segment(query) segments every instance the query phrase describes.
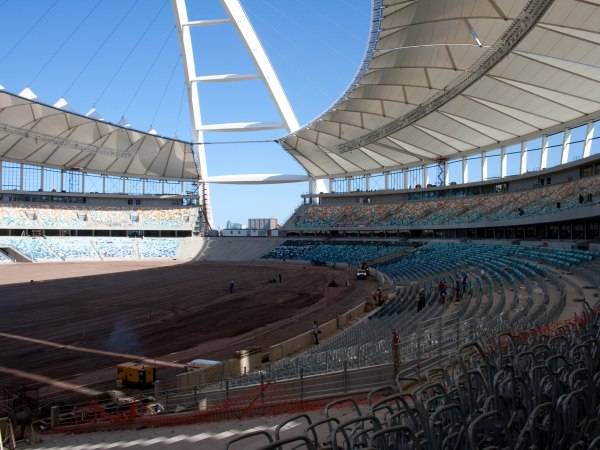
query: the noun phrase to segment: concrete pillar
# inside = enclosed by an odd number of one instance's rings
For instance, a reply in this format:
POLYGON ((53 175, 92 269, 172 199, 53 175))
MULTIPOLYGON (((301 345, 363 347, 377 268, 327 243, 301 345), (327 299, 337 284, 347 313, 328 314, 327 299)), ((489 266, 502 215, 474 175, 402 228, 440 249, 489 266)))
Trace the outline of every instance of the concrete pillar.
POLYGON ((592 145, 594 136, 595 128, 595 122, 591 121, 590 120, 587 124, 585 140, 584 148, 582 156, 584 158, 589 157, 591 154, 592 145))
POLYGON ((522 143, 521 141, 520 160, 520 174, 525 174, 527 171, 527 142, 523 141, 522 143))
POLYGON ((468 160, 464 155, 462 158, 462 183, 468 183, 468 160))
POLYGON ((55 428, 59 426, 60 422, 60 406, 52 406, 50 410, 50 426, 51 428, 55 428))
POLYGON ((487 152, 483 151, 481 154, 481 181, 486 181, 488 178, 488 161, 487 152))
POLYGON ((157 400, 158 402, 161 397, 162 391, 162 387, 163 383, 162 380, 155 380, 154 385, 154 396, 157 400))
POLYGON ((548 140, 548 136, 544 135, 543 137, 542 135, 542 142, 540 158, 540 170, 543 170, 547 168, 548 160, 548 151, 549 147, 548 140))
POLYGON ((563 142, 561 156, 561 164, 565 164, 568 162, 569 158, 570 147, 571 139, 571 129, 566 129, 565 131, 564 129, 563 142))
POLYGON ((504 146, 502 147, 501 148, 501 172, 500 177, 504 179, 507 175, 507 156, 506 147, 504 146))

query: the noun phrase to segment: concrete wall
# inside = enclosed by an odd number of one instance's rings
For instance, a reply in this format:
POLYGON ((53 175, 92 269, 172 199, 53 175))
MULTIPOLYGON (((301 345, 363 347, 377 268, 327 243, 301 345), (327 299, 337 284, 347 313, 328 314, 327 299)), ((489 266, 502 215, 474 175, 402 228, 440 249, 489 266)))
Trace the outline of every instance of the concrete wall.
MULTIPOLYGON (((191 392, 195 387, 199 388, 247 373, 260 367, 262 353, 255 353, 243 359, 231 359, 211 366, 177 375, 179 393, 191 392)), ((269 348, 269 361, 273 362, 314 346, 314 337, 311 329, 300 335, 269 348)), ((332 335, 364 315, 365 301, 351 310, 330 321, 320 325, 321 333, 318 338, 323 339, 332 335)))
POLYGON ((177 375, 178 389, 180 393, 191 392, 195 387, 200 388, 230 378, 237 377, 250 372, 260 367, 262 363, 262 351, 243 358, 236 358, 228 360, 196 370, 190 371, 177 375))
POLYGON ((264 237, 204 237, 205 244, 200 255, 196 259, 212 261, 248 261, 257 260, 272 249, 282 244, 286 239, 282 238, 264 237))
MULTIPOLYGON (((276 361, 285 357, 289 356, 314 345, 314 337, 311 329, 309 331, 281 343, 273 345, 269 349, 269 361, 276 361)), ((350 323, 364 315, 365 301, 358 306, 334 319, 319 325, 322 332, 319 336, 321 340, 332 335, 343 328, 349 325, 350 323)))

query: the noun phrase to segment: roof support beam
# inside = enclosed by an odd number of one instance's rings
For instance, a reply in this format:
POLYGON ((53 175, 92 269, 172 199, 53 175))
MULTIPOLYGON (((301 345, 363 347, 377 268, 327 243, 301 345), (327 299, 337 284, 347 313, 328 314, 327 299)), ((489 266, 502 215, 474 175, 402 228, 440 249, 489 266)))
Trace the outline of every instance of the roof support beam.
POLYGON ((226 24, 230 22, 230 19, 226 18, 223 19, 205 20, 190 21, 182 22, 181 26, 185 27, 196 26, 210 26, 226 24))
POLYGON ((299 125, 283 89, 267 55, 246 14, 238 0, 220 0, 222 4, 229 16, 248 52, 254 61, 276 106, 286 126, 288 132, 292 133, 298 129, 299 125))
POLYGON ((229 82, 251 80, 255 79, 259 79, 262 77, 258 74, 224 74, 220 75, 199 76, 195 77, 190 80, 192 82, 201 82, 205 83, 210 82, 229 82))

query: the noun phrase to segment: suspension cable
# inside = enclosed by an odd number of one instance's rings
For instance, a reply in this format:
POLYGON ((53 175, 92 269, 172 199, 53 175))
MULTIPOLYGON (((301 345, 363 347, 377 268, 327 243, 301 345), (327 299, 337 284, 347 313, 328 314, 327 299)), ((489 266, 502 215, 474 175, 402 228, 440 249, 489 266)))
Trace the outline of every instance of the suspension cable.
POLYGON ((36 74, 30 81, 27 86, 32 86, 35 81, 43 71, 54 58, 73 36, 96 9, 100 4, 102 0, 98 0, 96 4, 71 32, 67 37, 58 47, 42 66, 36 74))
POLYGON ((90 64, 95 58, 108 41, 113 35, 121 24, 129 15, 134 8, 140 0, 136 0, 132 5, 121 18, 101 44, 91 56, 83 67, 77 75, 72 81, 69 85, 64 92, 62 98, 66 97, 68 93, 73 86, 78 80, 90 64))
POLYGON ((169 78, 166 84, 159 102, 152 118, 151 125, 153 128, 153 124, 157 116, 159 110, 165 97, 167 90, 170 85, 176 69, 179 64, 181 58, 181 54, 178 54, 178 57, 175 64, 174 65, 169 78))
MULTIPOLYGON (((175 133, 174 132, 175 137, 177 135, 180 123, 180 120, 182 109, 184 94, 185 94, 186 82, 182 83, 182 87, 180 99, 179 108, 177 119, 175 133)), ((180 56, 181 58, 181 53, 180 56)))
POLYGON ((139 83, 137 88, 125 110, 122 116, 125 116, 129 110, 135 99, 142 87, 150 73, 154 67, 159 57, 163 51, 175 29, 174 25, 165 39, 160 49, 156 54, 142 81, 139 83))
POLYGON ((132 54, 137 48, 149 30, 161 13, 167 4, 167 1, 165 0, 162 7, 160 9, 155 15, 135 44, 123 60, 119 66, 98 97, 94 103, 95 106, 101 99, 104 95, 124 66, 129 59, 132 54))
POLYGON ((20 38, 6 54, 0 60, 0 66, 4 61, 21 43, 37 26, 50 12, 54 7, 58 4, 59 0, 56 0, 38 19, 20 38))

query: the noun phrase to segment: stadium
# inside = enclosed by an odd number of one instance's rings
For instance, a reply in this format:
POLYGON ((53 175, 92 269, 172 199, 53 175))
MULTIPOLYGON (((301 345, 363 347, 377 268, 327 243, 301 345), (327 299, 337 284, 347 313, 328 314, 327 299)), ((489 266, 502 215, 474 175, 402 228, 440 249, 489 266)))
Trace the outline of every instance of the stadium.
MULTIPOLYGON (((600 146, 596 129, 600 114, 600 4, 593 0, 371 0, 368 40, 356 75, 329 108, 300 126, 262 43, 239 0, 216 1, 219 18, 200 14, 204 6, 173 0, 174 21, 180 58, 189 113, 190 138, 166 137, 158 132, 103 118, 95 108, 82 115, 62 96, 55 104, 41 100, 28 85, 15 93, 0 86, 0 275, 3 309, 0 319, 0 449, 206 448, 547 449, 600 449, 600 146), (215 227, 215 194, 223 184, 244 191, 258 184, 276 194, 293 182, 309 186, 298 198, 284 199, 291 205, 300 203, 281 225, 270 219, 250 219, 247 227, 215 227), (252 145, 269 141, 301 168, 302 174, 248 174, 208 176, 212 145, 252 145), (204 85, 233 85, 258 82, 271 110, 270 118, 241 122, 215 121, 200 108, 204 85), (201 72, 195 29, 230 27, 253 73, 201 72)), ((113 33, 108 34, 83 68, 56 69, 73 85, 113 33)), ((52 61, 102 2, 77 23, 36 76, 52 61)), ((59 2, 53 3, 1 59, 7 59, 59 2)), ((115 28, 124 20, 110 9, 115 28)), ((154 116, 169 95, 166 86, 154 116)), ((154 18, 168 15, 164 3, 154 18)), ((251 99, 248 113, 261 111, 251 99)), ((0 10, 16 5, 4 0, 0 10)))

